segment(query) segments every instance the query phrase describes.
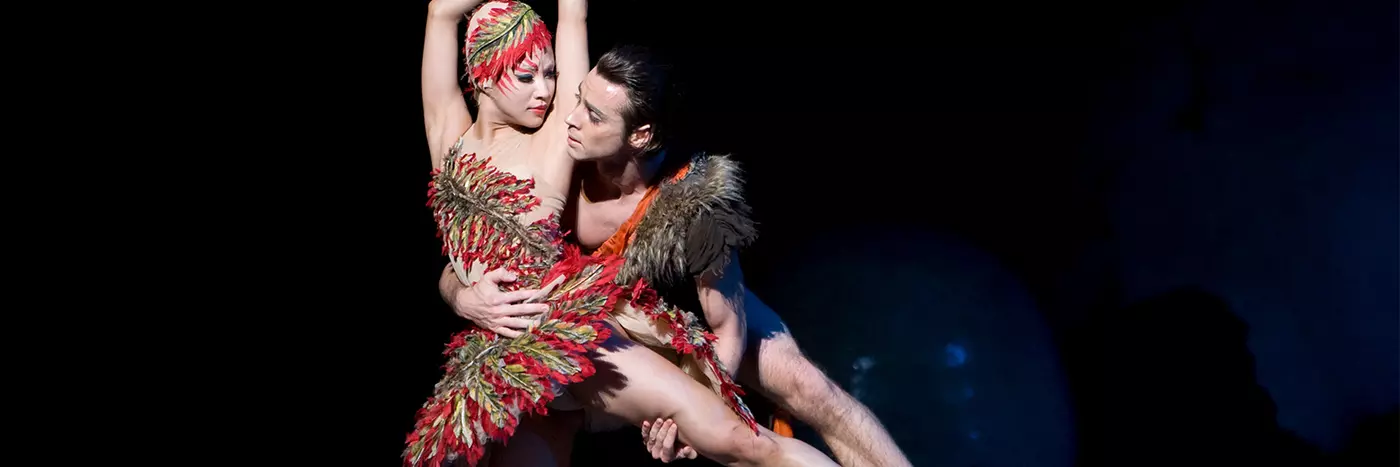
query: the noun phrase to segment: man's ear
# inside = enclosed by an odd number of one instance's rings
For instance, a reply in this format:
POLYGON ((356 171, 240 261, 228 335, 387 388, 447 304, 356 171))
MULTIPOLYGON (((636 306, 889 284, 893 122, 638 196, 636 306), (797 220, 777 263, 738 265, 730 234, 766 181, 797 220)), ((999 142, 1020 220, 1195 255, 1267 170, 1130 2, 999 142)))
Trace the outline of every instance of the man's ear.
POLYGON ((650 124, 645 124, 632 131, 628 139, 629 144, 634 148, 639 150, 647 147, 652 138, 652 128, 650 124))

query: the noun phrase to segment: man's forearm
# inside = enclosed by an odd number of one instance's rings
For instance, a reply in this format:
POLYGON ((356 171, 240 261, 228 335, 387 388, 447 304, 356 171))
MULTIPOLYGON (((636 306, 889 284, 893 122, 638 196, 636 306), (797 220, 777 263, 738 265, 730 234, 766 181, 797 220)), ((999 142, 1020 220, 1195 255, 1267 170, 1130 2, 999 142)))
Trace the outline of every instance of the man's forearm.
POLYGON ((446 303, 451 303, 456 293, 457 289, 464 286, 456 275, 452 265, 449 263, 444 268, 439 280, 439 288, 440 296, 446 303))

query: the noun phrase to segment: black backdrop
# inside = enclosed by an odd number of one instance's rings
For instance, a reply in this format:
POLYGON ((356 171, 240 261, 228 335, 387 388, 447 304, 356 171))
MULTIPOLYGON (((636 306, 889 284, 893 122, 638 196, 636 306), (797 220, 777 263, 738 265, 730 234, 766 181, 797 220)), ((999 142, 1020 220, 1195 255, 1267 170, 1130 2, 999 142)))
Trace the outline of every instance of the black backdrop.
MULTIPOLYGON (((1396 359, 1395 6, 1384 2, 1150 2, 1139 5, 815 4, 595 1, 590 12, 590 46, 595 56, 619 41, 667 46, 682 64, 691 94, 686 123, 710 150, 732 152, 744 163, 763 239, 742 258, 752 286, 788 320, 809 352, 849 389, 856 385, 850 359, 868 350, 932 361, 952 347, 875 334, 814 339, 825 329, 939 326, 883 316, 880 310, 809 306, 789 282, 796 268, 828 271, 806 287, 836 289, 849 305, 868 295, 894 304, 930 286, 912 279, 985 266, 1013 278, 1021 312, 999 325, 1043 338, 1042 358, 1058 369, 1049 390, 1070 413, 1028 421, 1058 434, 1000 443, 998 449, 1071 453, 1080 465, 1142 465, 1144 455, 1198 460, 1221 449, 1238 456, 1284 455, 1298 463, 1351 454, 1376 444, 1394 460, 1394 427, 1396 359), (910 275, 880 259, 938 252, 976 251, 979 257, 910 275), (830 258, 893 235, 900 243, 888 252, 830 258)), ((309 254, 335 256, 305 273, 321 280, 303 301, 328 327, 349 324, 354 330, 334 334, 357 343, 329 357, 347 367, 359 453, 366 464, 393 463, 416 408, 432 389, 446 336, 463 325, 436 296, 435 280, 442 264, 424 197, 429 167, 417 91, 425 3, 410 1, 386 5, 322 42, 348 57, 335 63, 329 87, 309 86, 306 91, 353 110, 342 127, 325 130, 312 160, 349 172, 353 188, 334 191, 349 205, 341 230, 311 234, 309 254)), ((1015 457, 967 448, 964 428, 930 428, 945 423, 928 386, 902 385, 898 366, 873 375, 886 386, 868 399, 918 465, 1018 465, 1015 457)), ((1010 386, 1011 363, 976 380, 1007 401, 1045 389, 1010 386)), ((994 353, 1015 336, 988 324, 960 335, 994 353)), ((1017 423, 1017 413, 966 416, 988 433, 1017 423)), ((986 303, 996 301, 1001 289, 972 281, 986 303)), ((979 314, 975 297, 957 313, 979 314)), ((553 4, 535 7, 553 23, 553 4)), ((926 313, 955 313, 936 304, 926 313)))

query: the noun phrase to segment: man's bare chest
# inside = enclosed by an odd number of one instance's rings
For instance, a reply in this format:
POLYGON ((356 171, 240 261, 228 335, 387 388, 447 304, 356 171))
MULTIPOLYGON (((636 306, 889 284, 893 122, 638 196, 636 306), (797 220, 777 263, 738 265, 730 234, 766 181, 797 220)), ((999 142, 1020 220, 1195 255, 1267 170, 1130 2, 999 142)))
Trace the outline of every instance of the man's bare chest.
POLYGON ((639 199, 635 197, 625 197, 621 199, 593 202, 581 195, 576 199, 577 206, 575 234, 580 245, 587 250, 597 249, 622 226, 626 223, 637 207, 639 199))

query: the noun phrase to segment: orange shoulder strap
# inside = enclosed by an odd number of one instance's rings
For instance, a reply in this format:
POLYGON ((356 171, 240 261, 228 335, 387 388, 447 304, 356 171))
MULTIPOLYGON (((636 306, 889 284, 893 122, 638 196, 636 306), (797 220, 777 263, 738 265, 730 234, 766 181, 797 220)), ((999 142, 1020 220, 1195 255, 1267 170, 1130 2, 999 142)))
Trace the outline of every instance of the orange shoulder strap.
MULTIPOLYGON (((591 256, 616 255, 621 255, 635 238, 636 227, 645 216, 647 209, 658 193, 661 185, 657 184, 649 188, 637 205, 633 213, 625 223, 597 249, 593 252, 591 256)), ((689 165, 681 168, 678 172, 663 183, 673 183, 682 179, 688 173, 689 165)))

